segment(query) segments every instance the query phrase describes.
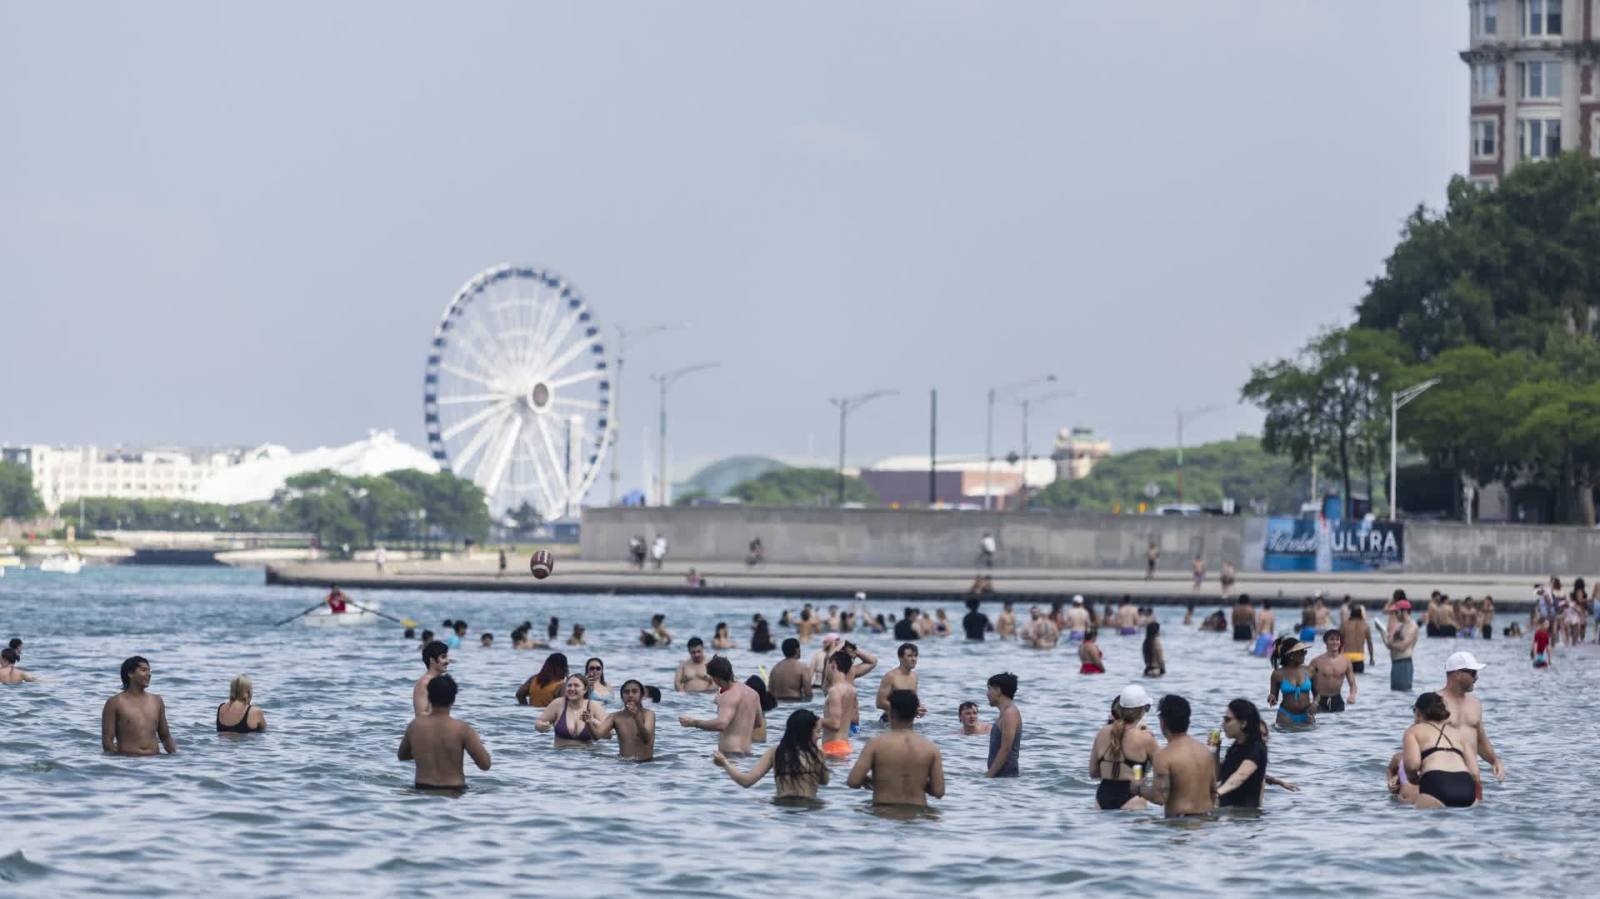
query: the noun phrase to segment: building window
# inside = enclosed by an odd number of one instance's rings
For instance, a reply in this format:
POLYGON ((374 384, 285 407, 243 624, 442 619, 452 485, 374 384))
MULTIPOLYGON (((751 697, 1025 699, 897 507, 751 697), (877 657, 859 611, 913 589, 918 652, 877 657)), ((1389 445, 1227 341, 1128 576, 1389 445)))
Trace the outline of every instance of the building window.
POLYGON ((1525 0, 1525 13, 1523 25, 1523 36, 1534 37, 1560 36, 1562 32, 1562 7, 1564 0, 1525 0))
POLYGON ((1518 124, 1519 132, 1520 157, 1523 161, 1548 159, 1559 155, 1561 148, 1561 123, 1559 119, 1521 119, 1518 124))
POLYGON ((1472 122, 1472 155, 1474 159, 1487 160, 1497 158, 1497 122, 1492 119, 1477 119, 1472 122))
POLYGON ((1473 31, 1475 35, 1490 36, 1496 34, 1498 21, 1498 0, 1476 0, 1473 18, 1473 31))
POLYGON ((1489 99, 1498 98, 1500 93, 1499 76, 1499 68, 1497 62, 1475 63, 1472 68, 1472 85, 1474 97, 1480 99, 1489 99))
POLYGON ((1561 61, 1551 60, 1519 63, 1520 97, 1525 100, 1552 100, 1559 99, 1561 95, 1561 61))

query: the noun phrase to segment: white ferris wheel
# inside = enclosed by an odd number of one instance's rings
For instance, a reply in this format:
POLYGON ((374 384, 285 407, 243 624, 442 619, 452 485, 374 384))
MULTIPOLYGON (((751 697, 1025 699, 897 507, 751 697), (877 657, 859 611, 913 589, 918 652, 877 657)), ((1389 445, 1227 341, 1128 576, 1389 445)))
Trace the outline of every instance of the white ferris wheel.
POLYGON ((613 436, 610 377, 600 329, 580 292, 557 272, 521 266, 501 265, 481 272, 466 283, 446 307, 435 330, 425 373, 424 412, 430 452, 443 468, 476 483, 486 495, 492 517, 499 520, 528 502, 545 521, 573 515, 594 481, 613 436))

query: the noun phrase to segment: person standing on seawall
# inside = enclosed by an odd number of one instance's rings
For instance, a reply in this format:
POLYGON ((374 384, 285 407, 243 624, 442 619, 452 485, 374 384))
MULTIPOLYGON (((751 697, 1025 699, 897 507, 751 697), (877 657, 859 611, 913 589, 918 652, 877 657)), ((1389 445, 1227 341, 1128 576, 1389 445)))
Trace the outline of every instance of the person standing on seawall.
POLYGON ((1403 590, 1396 590, 1390 608, 1395 617, 1388 629, 1379 631, 1380 637, 1391 655, 1390 672, 1391 691, 1410 692, 1413 687, 1413 665, 1412 656, 1419 634, 1418 625, 1411 619, 1411 606, 1403 590))
POLYGON ((1153 580, 1160 554, 1158 544, 1152 540, 1149 544, 1146 556, 1146 570, 1145 581, 1153 580))
POLYGON ((976 561, 977 565, 987 568, 993 568, 995 555, 997 550, 997 542, 991 533, 986 532, 981 536, 979 551, 976 561))

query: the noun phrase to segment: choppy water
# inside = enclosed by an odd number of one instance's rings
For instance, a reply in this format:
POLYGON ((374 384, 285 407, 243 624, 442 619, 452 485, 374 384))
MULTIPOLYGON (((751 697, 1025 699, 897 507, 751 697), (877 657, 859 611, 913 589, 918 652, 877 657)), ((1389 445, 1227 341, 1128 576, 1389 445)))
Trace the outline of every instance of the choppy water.
MULTIPOLYGON (((463 689, 454 713, 478 729, 495 758, 488 774, 469 769, 470 793, 454 800, 412 792, 412 766, 394 759, 421 660, 393 626, 332 631, 271 624, 318 600, 314 592, 263 587, 255 570, 92 568, 75 577, 13 571, 0 582, 0 638, 25 638, 24 668, 51 677, 50 683, 0 688, 0 882, 35 893, 470 894, 492 891, 579 896, 618 892, 810 896, 862 888, 878 893, 1050 894, 1071 890, 1342 893, 1577 892, 1593 864, 1585 854, 1599 780, 1590 761, 1600 718, 1593 706, 1600 655, 1580 650, 1547 673, 1530 669, 1522 641, 1463 642, 1489 664, 1478 691, 1510 777, 1473 810, 1420 814, 1388 800, 1382 771, 1408 721, 1410 698, 1388 692, 1386 655, 1362 677, 1359 702, 1310 733, 1273 735, 1271 771, 1304 787, 1298 795, 1271 790, 1265 814, 1183 826, 1161 823, 1158 813, 1096 813, 1085 756, 1111 696, 1131 679, 1191 698, 1197 733, 1218 724, 1226 700, 1242 695, 1264 706, 1268 668, 1225 637, 1182 628, 1175 610, 1162 612, 1170 675, 1156 683, 1139 679, 1138 638, 1103 637, 1111 674, 1082 678, 1072 648, 1041 654, 994 642, 924 640, 919 673, 930 717, 918 726, 944 750, 949 793, 932 814, 909 822, 884 818, 838 777, 815 810, 774 805, 771 780, 742 791, 709 762, 714 736, 676 726, 678 713, 705 714, 710 698, 667 695, 659 709, 658 761, 642 765, 617 762, 613 744, 597 751, 555 751, 511 694, 545 657, 506 646, 510 627, 525 619, 583 623, 614 687, 628 677, 668 686, 681 649, 642 650, 634 637, 651 612, 663 610, 680 641, 726 620, 744 645, 753 611, 777 620, 779 601, 376 592, 385 610, 435 625, 450 616, 495 633, 499 646, 460 648, 451 669, 463 689), (132 760, 101 755, 99 709, 119 687, 117 665, 130 654, 148 655, 180 749, 179 756, 132 760), (1025 732, 1020 781, 982 780, 986 739, 954 737, 956 704, 983 700, 983 681, 1001 669, 1018 673, 1025 732), (250 673, 271 730, 245 739, 218 738, 212 717, 235 673, 250 673)), ((1442 662, 1456 641, 1424 640, 1416 658, 1418 690, 1442 684, 1442 662)), ((779 657, 729 652, 740 678, 779 657)), ((892 639, 856 634, 859 643, 892 665, 892 639)), ((879 676, 863 679, 864 707, 879 676)), ((769 715, 776 737, 786 713, 769 715)))

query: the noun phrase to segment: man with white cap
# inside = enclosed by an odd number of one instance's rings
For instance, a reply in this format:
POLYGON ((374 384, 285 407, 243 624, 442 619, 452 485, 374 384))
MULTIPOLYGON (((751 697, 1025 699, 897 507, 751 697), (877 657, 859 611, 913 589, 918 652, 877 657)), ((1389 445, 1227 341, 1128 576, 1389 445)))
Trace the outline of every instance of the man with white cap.
POLYGON ((1504 782, 1504 766, 1486 733, 1481 702, 1472 695, 1479 672, 1486 666, 1468 652, 1462 651, 1451 654, 1446 662, 1446 685, 1439 692, 1450 712, 1447 730, 1456 743, 1476 746, 1475 755, 1489 762, 1496 780, 1504 782))
POLYGON ((1390 680, 1392 691, 1411 692, 1413 683, 1413 665, 1412 656, 1419 634, 1419 627, 1411 618, 1411 606, 1403 590, 1396 590, 1388 610, 1392 617, 1388 628, 1379 630, 1380 637, 1391 655, 1390 680))
POLYGON ((1081 642, 1090 624, 1090 615, 1084 604, 1084 597, 1080 594, 1073 596, 1072 607, 1065 614, 1069 642, 1081 642))

